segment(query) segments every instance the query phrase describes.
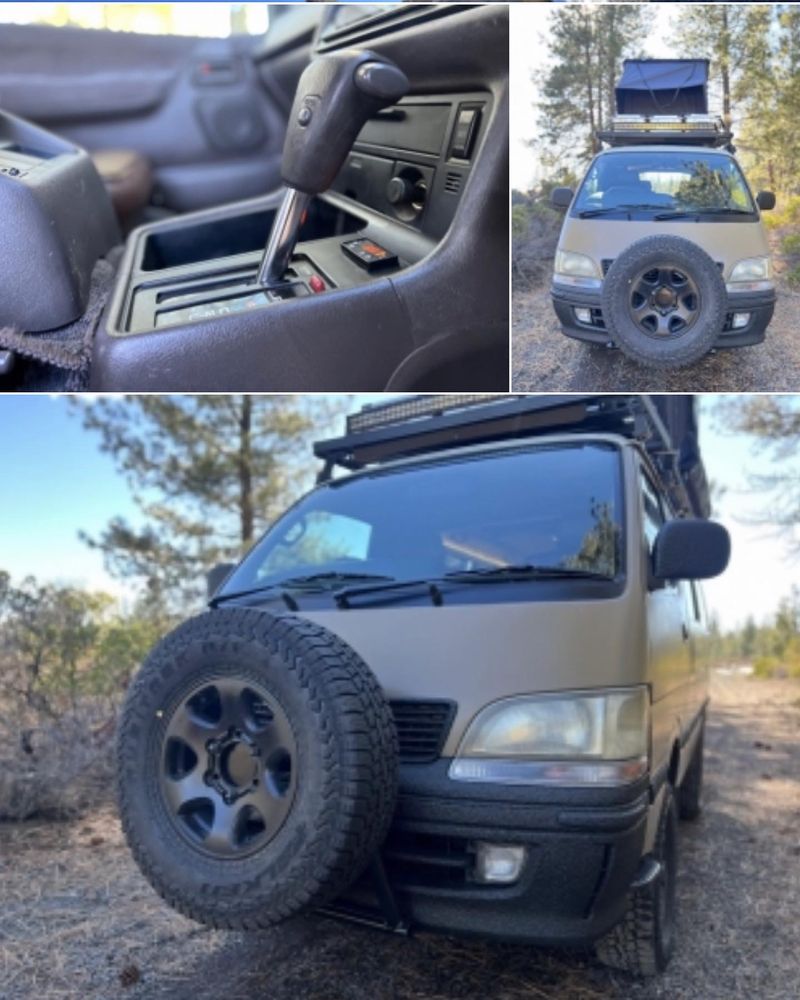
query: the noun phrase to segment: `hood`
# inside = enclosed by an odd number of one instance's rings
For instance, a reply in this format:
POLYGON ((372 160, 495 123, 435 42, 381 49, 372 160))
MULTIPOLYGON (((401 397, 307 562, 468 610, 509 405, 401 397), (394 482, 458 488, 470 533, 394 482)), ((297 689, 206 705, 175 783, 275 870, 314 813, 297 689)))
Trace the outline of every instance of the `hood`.
POLYGON ((514 695, 603 686, 625 685, 642 681, 646 662, 641 595, 630 584, 619 598, 418 607, 374 607, 344 611, 326 610, 302 614, 335 633, 356 650, 373 671, 390 699, 448 699, 457 703, 457 711, 443 754, 452 757, 469 722, 486 704, 514 695))
POLYGON ((634 242, 645 237, 656 235, 671 235, 687 239, 704 249, 714 261, 723 265, 723 277, 727 279, 736 263, 744 258, 769 256, 769 248, 761 220, 726 222, 697 222, 689 220, 666 221, 611 219, 601 217, 582 219, 566 216, 559 242, 559 249, 587 254, 597 261, 612 260, 634 242))

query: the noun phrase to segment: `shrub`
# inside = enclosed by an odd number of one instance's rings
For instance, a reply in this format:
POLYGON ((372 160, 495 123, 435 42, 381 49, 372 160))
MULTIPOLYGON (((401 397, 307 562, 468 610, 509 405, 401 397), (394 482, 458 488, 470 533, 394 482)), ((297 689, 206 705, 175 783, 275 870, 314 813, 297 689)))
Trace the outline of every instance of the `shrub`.
POLYGON ((543 280, 549 275, 561 225, 561 215, 548 204, 542 191, 522 196, 517 192, 516 202, 512 208, 512 256, 515 279, 521 279, 528 283, 535 284, 543 280))
POLYGON ((780 667, 780 662, 775 656, 760 656, 753 662, 753 676, 763 679, 769 679, 776 676, 780 667))
POLYGON ((791 233, 783 238, 782 245, 782 249, 784 253, 789 255, 796 254, 800 254, 800 233, 791 233))

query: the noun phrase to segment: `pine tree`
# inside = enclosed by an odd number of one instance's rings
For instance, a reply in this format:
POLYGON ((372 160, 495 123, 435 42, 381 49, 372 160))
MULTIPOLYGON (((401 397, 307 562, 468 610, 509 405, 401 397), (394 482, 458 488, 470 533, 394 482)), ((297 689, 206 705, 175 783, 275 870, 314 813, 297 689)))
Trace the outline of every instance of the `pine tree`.
POLYGON ((554 9, 550 15, 549 50, 554 63, 545 76, 539 108, 539 138, 534 144, 540 149, 543 163, 555 169, 565 158, 586 160, 600 149, 596 133, 614 112, 614 88, 621 70, 623 58, 640 53, 642 39, 646 36, 651 15, 645 6, 636 4, 587 6, 575 5, 554 9))
POLYGON ((196 601, 203 588, 205 572, 217 562, 239 559, 266 526, 313 478, 314 463, 310 454, 310 439, 324 427, 328 431, 337 406, 314 397, 226 395, 167 396, 145 395, 78 403, 86 427, 100 435, 102 449, 110 454, 127 481, 145 522, 135 527, 117 516, 100 535, 81 534, 90 546, 102 552, 110 573, 146 583, 145 601, 156 609, 168 604, 179 606, 196 601))
POLYGON ((774 458, 774 471, 768 474, 749 474, 748 480, 753 493, 758 495, 761 501, 761 509, 758 514, 747 518, 750 522, 778 529, 786 539, 789 550, 793 555, 800 556, 800 461, 800 401, 798 397, 775 395, 757 395, 753 396, 736 396, 721 403, 716 407, 717 422, 724 430, 748 434, 761 446, 760 450, 774 458))

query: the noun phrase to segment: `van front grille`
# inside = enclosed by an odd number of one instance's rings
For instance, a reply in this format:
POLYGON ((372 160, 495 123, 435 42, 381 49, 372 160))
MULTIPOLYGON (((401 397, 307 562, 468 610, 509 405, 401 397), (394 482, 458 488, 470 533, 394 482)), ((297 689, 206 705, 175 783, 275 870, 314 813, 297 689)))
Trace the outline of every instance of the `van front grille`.
MULTIPOLYGON (((602 259, 601 262, 602 271, 604 276, 607 275, 610 268, 614 261, 614 259, 602 259)), ((716 265, 721 272, 725 271, 724 270, 724 262, 718 261, 717 260, 716 265)))
POLYGON ((424 763, 436 760, 440 755, 450 730, 456 709, 455 703, 445 700, 426 701, 416 700, 391 700, 390 705, 397 729, 399 745, 399 758, 402 763, 424 763))

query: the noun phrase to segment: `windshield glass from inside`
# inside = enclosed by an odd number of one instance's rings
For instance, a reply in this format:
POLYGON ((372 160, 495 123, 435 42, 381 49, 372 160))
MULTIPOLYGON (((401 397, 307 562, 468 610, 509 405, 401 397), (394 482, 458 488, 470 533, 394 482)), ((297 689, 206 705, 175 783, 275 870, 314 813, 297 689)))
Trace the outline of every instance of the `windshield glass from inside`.
POLYGON ((636 149, 629 152, 615 152, 599 156, 589 169, 575 203, 573 214, 592 216, 595 210, 605 215, 617 212, 624 216, 631 212, 647 217, 655 213, 683 212, 705 214, 722 217, 755 212, 753 201, 738 163, 726 155, 705 150, 655 151, 636 149))
POLYGON ((617 576, 620 570, 621 504, 619 451, 600 442, 536 447, 437 462, 335 481, 311 492, 274 524, 229 579, 221 593, 225 595, 314 576, 319 586, 327 585, 318 575, 329 574, 328 587, 342 586, 340 575, 412 580, 438 578, 446 574, 518 566, 551 567, 617 576))

